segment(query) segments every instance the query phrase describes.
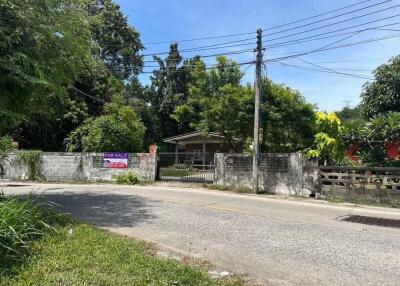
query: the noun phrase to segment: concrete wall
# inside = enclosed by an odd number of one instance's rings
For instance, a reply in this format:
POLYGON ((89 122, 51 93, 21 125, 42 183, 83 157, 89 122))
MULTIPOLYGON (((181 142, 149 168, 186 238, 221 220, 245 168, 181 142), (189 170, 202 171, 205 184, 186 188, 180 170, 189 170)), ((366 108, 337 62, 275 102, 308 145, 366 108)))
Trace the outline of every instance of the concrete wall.
POLYGON ((340 199, 351 202, 360 203, 386 204, 395 207, 400 207, 400 168, 386 167, 352 167, 330 166, 319 166, 319 184, 321 193, 324 197, 334 199, 340 199))
MULTIPOLYGON (((145 180, 154 180, 156 169, 156 157, 146 153, 129 154, 129 156, 136 159, 131 163, 128 169, 117 169, 101 168, 93 162, 102 157, 102 153, 51 153, 43 152, 42 155, 43 162, 42 167, 42 174, 45 181, 59 181, 57 182, 68 181, 93 180, 94 181, 111 180, 114 175, 123 174, 129 171, 136 173, 139 177, 145 180)), ((29 176, 29 167, 17 161, 17 153, 9 153, 5 161, 6 173, 3 179, 20 180, 26 180, 29 176)))
MULTIPOLYGON (((278 163, 284 163, 283 166, 267 166, 264 164, 259 173, 259 185, 261 190, 272 193, 286 195, 303 195, 307 196, 311 193, 318 176, 318 165, 312 162, 304 163, 305 159, 301 153, 291 153, 287 154, 263 154, 264 156, 272 158, 279 158, 278 163), (303 168, 306 170, 304 173, 303 168)), ((251 155, 237 154, 216 154, 215 159, 215 184, 220 185, 238 187, 252 187, 252 168, 251 170, 252 160, 251 155)))

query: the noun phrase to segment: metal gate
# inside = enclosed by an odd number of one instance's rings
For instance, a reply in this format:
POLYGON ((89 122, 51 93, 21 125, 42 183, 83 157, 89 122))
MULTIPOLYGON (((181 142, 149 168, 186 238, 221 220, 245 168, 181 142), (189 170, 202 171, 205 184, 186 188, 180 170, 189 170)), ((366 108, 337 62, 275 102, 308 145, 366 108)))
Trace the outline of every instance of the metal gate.
POLYGON ((186 182, 209 183, 213 182, 214 178, 214 153, 192 152, 178 153, 158 153, 158 178, 161 180, 177 181, 186 182))

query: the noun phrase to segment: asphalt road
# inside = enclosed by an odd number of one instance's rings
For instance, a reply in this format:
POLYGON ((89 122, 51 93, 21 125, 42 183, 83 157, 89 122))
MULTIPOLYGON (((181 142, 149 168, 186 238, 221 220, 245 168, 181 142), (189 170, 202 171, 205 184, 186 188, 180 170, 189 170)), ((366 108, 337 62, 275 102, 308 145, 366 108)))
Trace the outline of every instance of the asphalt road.
POLYGON ((201 189, 160 186, 146 186, 124 187, 112 185, 52 185, 46 184, 15 187, 1 187, 6 194, 27 192, 33 190, 42 194, 48 199, 59 204, 62 211, 70 213, 79 218, 118 233, 155 242, 161 247, 208 260, 220 270, 243 274, 269 285, 400 285, 400 229, 372 226, 341 221, 337 218, 352 214, 400 219, 400 210, 390 209, 335 205, 313 201, 295 200, 248 196, 201 189))

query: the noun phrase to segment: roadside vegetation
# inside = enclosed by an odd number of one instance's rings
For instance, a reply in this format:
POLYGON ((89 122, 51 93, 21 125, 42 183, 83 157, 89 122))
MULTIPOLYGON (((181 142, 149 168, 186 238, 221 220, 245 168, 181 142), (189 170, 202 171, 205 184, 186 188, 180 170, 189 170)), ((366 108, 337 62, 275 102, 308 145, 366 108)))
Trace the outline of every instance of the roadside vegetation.
POLYGON ((45 204, 38 199, 32 196, 27 199, 15 198, 5 198, 0 195, 0 254, 0 272, 1 276, 13 272, 14 268, 22 263, 30 256, 33 243, 43 238, 47 235, 56 231, 56 227, 65 225, 67 221, 66 217, 60 215, 49 208, 50 206, 45 204))
POLYGON ((225 286, 244 285, 240 279, 214 279, 209 276, 206 269, 186 264, 176 260, 172 260, 155 256, 154 250, 143 243, 113 234, 73 220, 67 216, 59 214, 51 209, 51 205, 41 202, 40 198, 31 196, 27 198, 6 198, 1 195, 0 200, 0 271, 0 285, 9 286, 22 285, 113 285, 196 285, 225 286))
POLYGON ((138 183, 140 181, 136 173, 132 172, 127 172, 127 173, 119 175, 114 176, 114 179, 117 184, 128 185, 134 185, 138 183))

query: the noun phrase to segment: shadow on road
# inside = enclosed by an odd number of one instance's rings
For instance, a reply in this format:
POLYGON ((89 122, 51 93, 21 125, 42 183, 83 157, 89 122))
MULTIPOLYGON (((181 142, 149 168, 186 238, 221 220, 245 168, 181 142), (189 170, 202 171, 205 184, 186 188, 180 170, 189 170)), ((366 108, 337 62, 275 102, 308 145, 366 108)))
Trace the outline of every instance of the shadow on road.
POLYGON ((155 215, 151 214, 151 207, 149 204, 150 201, 137 196, 112 194, 109 193, 105 194, 83 193, 78 194, 70 192, 64 192, 66 193, 54 194, 41 194, 42 198, 56 204, 59 211, 70 214, 74 217, 86 222, 92 223, 101 227, 132 227, 148 220, 156 218, 155 215))

